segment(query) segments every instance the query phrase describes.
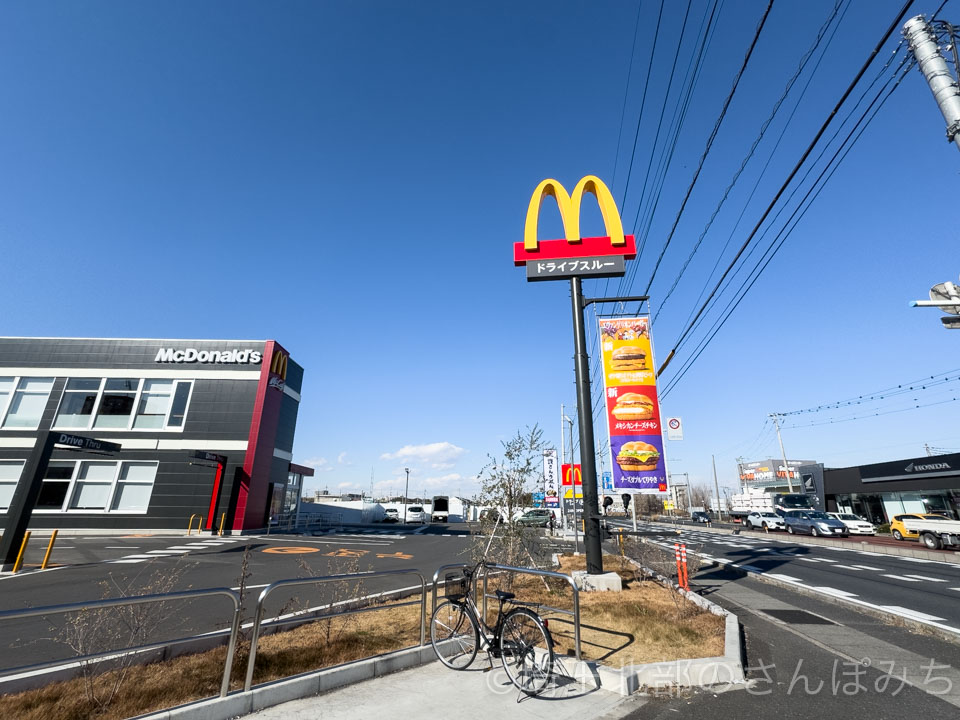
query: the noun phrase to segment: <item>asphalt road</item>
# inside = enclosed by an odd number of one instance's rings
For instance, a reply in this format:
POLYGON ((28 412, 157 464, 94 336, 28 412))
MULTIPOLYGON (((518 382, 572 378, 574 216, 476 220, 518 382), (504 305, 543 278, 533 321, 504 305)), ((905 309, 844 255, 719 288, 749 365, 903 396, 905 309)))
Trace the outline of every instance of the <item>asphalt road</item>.
MULTIPOLYGON (((688 552, 698 554, 703 560, 737 568, 746 572, 761 574, 829 596, 839 597, 906 617, 924 621, 960 635, 960 566, 949 563, 874 553, 854 545, 850 547, 825 547, 800 544, 783 533, 730 535, 699 528, 678 528, 681 532, 679 539, 687 544, 688 552)), ((678 536, 672 533, 662 535, 661 543, 671 549, 678 536)), ((641 523, 637 528, 645 530, 661 530, 663 526, 641 523)), ((632 527, 628 521, 614 520, 610 524, 625 528, 632 527)))
MULTIPOLYGON (((388 525, 359 531, 310 536, 238 536, 219 538, 211 536, 68 536, 59 538, 53 557, 56 567, 43 571, 32 569, 41 563, 45 542, 36 542, 27 553, 27 572, 0 577, 0 611, 45 606, 129 595, 217 587, 239 588, 245 551, 248 559, 246 587, 250 594, 245 620, 251 618, 252 608, 262 588, 278 580, 378 570, 417 569, 429 584, 436 569, 442 565, 469 561, 471 540, 467 525, 421 526, 388 525)), ((65 616, 17 619, 0 622, 0 647, 16 650, 0 654, 0 674, 37 663, 71 659, 74 654, 58 640, 65 616)), ((320 606, 335 600, 420 585, 418 577, 411 575, 368 578, 358 585, 333 584, 285 589, 271 595, 266 605, 266 616, 320 606)), ((185 601, 165 624, 157 628, 150 641, 175 638, 228 627, 233 607, 226 597, 185 601)))

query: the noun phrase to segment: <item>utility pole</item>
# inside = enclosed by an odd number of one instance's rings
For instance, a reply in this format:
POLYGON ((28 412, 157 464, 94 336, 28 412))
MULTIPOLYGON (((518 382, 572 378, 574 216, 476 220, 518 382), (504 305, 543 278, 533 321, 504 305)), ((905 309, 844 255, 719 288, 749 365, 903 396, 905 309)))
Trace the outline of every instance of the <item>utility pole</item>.
POLYGON ((409 488, 409 477, 410 469, 405 467, 406 481, 404 497, 404 522, 406 525, 407 519, 408 494, 409 488))
POLYGON ((736 457, 738 469, 738 480, 740 487, 740 492, 742 493, 744 488, 742 463, 745 458, 742 456, 736 457))
MULTIPOLYGON (((565 419, 566 419, 563 402, 561 405, 561 423, 560 446, 560 461, 561 467, 565 460, 564 434, 565 432, 565 419)), ((560 487, 561 519, 562 527, 565 532, 567 528, 565 493, 563 489, 563 478, 561 477, 560 487)))
POLYGON ((932 92, 940 110, 947 124, 946 137, 960 149, 960 88, 950 72, 940 49, 935 32, 921 14, 907 21, 902 32, 932 92))
POLYGON ((719 487, 718 483, 715 459, 715 455, 712 455, 713 472, 715 484, 715 488, 717 500, 717 509, 718 519, 722 521, 722 509, 719 487))
POLYGON ((777 413, 773 413, 769 415, 774 421, 783 461, 788 485, 788 492, 793 495, 794 491, 792 481, 790 477, 790 473, 782 440, 779 423, 779 419, 780 415, 777 413))
POLYGON ((570 465, 572 496, 573 524, 575 539, 575 552, 579 553, 580 549, 579 542, 580 533, 579 533, 576 490, 576 480, 575 457, 573 439, 573 420, 563 414, 563 420, 569 424, 569 430, 570 434, 569 447, 571 453, 570 458, 570 465))

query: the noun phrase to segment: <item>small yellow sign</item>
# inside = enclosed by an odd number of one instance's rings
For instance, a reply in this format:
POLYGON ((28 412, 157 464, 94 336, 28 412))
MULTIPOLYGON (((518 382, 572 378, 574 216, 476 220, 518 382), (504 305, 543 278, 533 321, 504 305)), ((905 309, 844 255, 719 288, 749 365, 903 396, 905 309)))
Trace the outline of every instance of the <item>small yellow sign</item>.
POLYGON ((318 552, 319 548, 299 546, 280 546, 278 547, 273 547, 265 548, 262 552, 274 554, 300 554, 318 552))
POLYGON ((665 510, 671 510, 675 509, 673 501, 668 500, 664 500, 663 505, 665 510))

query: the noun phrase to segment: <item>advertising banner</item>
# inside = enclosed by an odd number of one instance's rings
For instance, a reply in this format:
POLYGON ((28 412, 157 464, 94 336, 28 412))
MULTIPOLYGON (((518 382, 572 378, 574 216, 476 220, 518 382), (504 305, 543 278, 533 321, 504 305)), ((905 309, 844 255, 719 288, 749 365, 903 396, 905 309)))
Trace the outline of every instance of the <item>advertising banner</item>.
POLYGON ((543 472, 544 478, 544 491, 546 507, 553 508, 559 506, 559 485, 558 476, 557 453, 555 449, 550 449, 543 452, 544 464, 543 472))
POLYGON ((656 387, 656 375, 650 338, 649 317, 641 316, 634 318, 599 319, 599 325, 605 397, 610 444, 613 489, 634 493, 647 494, 667 491, 667 480, 659 406, 656 387))

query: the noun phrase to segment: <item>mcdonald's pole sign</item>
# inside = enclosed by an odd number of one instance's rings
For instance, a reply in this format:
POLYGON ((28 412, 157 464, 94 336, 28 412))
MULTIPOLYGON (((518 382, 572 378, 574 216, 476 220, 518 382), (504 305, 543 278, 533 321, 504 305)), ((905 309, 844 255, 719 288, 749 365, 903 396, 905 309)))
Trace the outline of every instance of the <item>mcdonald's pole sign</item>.
POLYGON ((634 259, 636 252, 634 235, 624 235, 621 220, 614 200, 607 186, 596 176, 586 176, 576 185, 572 194, 568 194, 564 187, 556 180, 546 179, 538 185, 531 198, 527 211, 523 242, 514 243, 514 264, 526 266, 528 281, 550 280, 584 276, 595 278, 623 276, 625 269, 625 259, 634 259), (548 196, 554 197, 558 204, 566 238, 540 241, 536 236, 542 202, 548 196), (580 214, 584 193, 593 194, 597 199, 608 236, 602 237, 580 237, 580 214))
POLYGON ((587 175, 579 181, 570 195, 557 180, 547 179, 539 183, 529 201, 526 216, 523 242, 514 243, 514 264, 526 266, 528 281, 570 278, 574 327, 575 359, 581 456, 584 532, 587 573, 603 573, 594 440, 589 370, 583 312, 585 305, 581 285, 583 277, 596 278, 622 276, 625 270, 625 260, 636 257, 635 237, 624 234, 622 223, 616 204, 607 186, 597 176, 587 175), (565 238, 539 241, 537 233, 541 205, 548 195, 556 199, 564 229, 565 238), (581 237, 580 218, 583 197, 587 192, 597 199, 607 235, 602 237, 581 237))

